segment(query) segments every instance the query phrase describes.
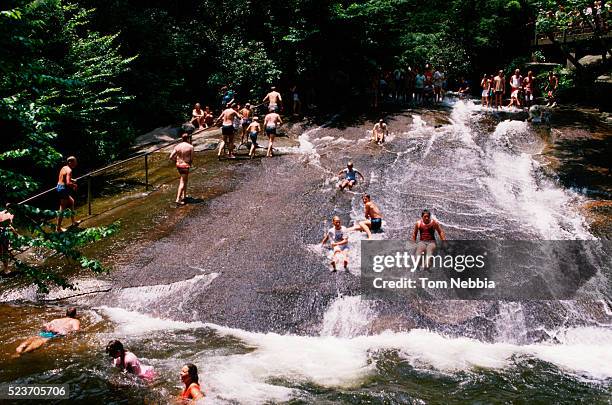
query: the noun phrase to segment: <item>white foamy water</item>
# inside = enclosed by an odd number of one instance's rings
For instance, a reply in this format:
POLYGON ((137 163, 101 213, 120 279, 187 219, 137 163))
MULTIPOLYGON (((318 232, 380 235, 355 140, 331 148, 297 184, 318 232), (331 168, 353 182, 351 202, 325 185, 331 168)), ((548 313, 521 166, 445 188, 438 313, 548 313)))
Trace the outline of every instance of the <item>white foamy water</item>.
POLYGON ((560 187, 542 174, 541 165, 530 154, 514 150, 515 141, 528 139, 529 124, 521 121, 506 120, 498 124, 490 140, 495 146, 491 147, 486 162, 489 175, 484 181, 497 203, 511 217, 521 224, 526 225, 533 229, 541 239, 547 240, 568 239, 593 239, 585 220, 577 210, 580 198, 577 194, 560 187))
MULTIPOLYGON (((468 338, 451 338, 435 332, 419 329, 406 332, 386 332, 376 335, 351 337, 282 335, 274 333, 256 333, 199 322, 187 323, 158 319, 116 308, 103 308, 103 312, 117 323, 117 333, 146 335, 150 332, 195 329, 206 327, 214 329, 218 334, 237 338, 254 350, 245 354, 217 355, 198 354, 188 360, 197 364, 201 370, 201 378, 209 395, 220 400, 232 400, 244 403, 261 403, 267 401, 284 401, 306 394, 296 389, 274 384, 275 379, 291 384, 310 383, 329 388, 338 387, 350 388, 359 386, 376 373, 376 358, 387 350, 397 351, 402 358, 416 368, 440 373, 473 372, 480 368, 501 369, 511 367, 522 358, 534 358, 554 364, 566 373, 590 379, 601 380, 612 378, 612 331, 604 328, 567 328, 557 334, 560 344, 543 344, 519 345, 507 343, 487 343, 468 338)), ((347 314, 339 311, 358 304, 357 297, 339 298, 329 308, 324 324, 333 329, 341 322, 356 323, 351 327, 359 329, 368 315, 369 308, 347 314), (341 312, 345 320, 338 321, 341 312)), ((176 354, 169 358, 156 360, 156 364, 177 370, 185 359, 176 354)), ((354 333, 342 325, 340 332, 354 333)))

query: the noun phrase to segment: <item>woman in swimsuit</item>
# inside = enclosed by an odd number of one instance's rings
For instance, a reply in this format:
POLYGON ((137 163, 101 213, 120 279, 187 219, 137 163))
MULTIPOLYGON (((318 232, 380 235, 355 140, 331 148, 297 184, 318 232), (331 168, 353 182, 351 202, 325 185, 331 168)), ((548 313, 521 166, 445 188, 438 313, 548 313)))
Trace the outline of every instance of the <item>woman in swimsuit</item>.
POLYGON ((193 399, 191 400, 196 400, 204 398, 204 395, 199 384, 199 381, 197 367, 191 363, 186 363, 182 368, 180 374, 181 380, 184 384, 185 388, 179 397, 184 400, 193 399))
POLYGON ((133 353, 126 350, 121 342, 117 340, 111 340, 106 347, 106 352, 113 360, 113 365, 124 371, 128 372, 145 379, 152 379, 154 376, 154 372, 152 367, 141 364, 138 358, 133 353))

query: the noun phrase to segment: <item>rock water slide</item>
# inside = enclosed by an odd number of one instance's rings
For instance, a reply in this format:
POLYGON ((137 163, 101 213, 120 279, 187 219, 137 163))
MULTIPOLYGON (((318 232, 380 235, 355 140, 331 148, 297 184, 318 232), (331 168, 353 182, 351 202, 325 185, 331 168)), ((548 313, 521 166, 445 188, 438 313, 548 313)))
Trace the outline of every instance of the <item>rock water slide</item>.
MULTIPOLYGON (((182 362, 192 361, 200 365, 209 396, 220 402, 259 403, 302 399, 308 402, 414 401, 451 402, 452 395, 473 399, 504 396, 503 380, 515 385, 512 398, 553 400, 562 391, 571 403, 572 398, 603 400, 612 375, 612 316, 609 296, 597 292, 597 286, 610 281, 609 272, 595 275, 593 299, 585 302, 571 301, 532 302, 364 300, 359 294, 360 234, 350 234, 350 273, 329 274, 326 255, 318 244, 333 215, 339 215, 345 224, 363 217, 360 193, 367 190, 385 214, 384 231, 374 239, 406 239, 422 208, 430 208, 452 239, 595 239, 579 209, 585 202, 583 196, 559 186, 546 172, 536 157, 546 145, 538 131, 523 121, 494 117, 471 103, 458 102, 435 112, 406 112, 390 118, 391 135, 381 148, 368 143, 370 125, 357 123, 340 130, 337 120, 304 132, 298 137, 299 145, 279 147, 281 157, 235 166, 231 189, 192 209, 160 236, 134 242, 106 285, 108 292, 75 298, 79 305, 92 308, 89 317, 104 325, 90 344, 117 336, 137 347, 161 373, 152 398, 169 398, 182 362), (332 176, 351 159, 368 180, 351 192, 338 193, 332 176), (550 378, 558 388, 550 389, 550 378)), ((83 397, 103 395, 91 389, 83 397)))

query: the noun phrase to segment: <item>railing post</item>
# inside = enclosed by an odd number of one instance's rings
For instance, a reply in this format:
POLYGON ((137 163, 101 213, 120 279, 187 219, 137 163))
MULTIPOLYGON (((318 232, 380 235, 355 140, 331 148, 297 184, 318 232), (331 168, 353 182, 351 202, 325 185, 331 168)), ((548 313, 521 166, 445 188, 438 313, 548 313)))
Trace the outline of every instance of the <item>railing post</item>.
POLYGON ((145 191, 147 191, 149 186, 148 177, 148 153, 145 153, 144 157, 145 175, 145 191))
POLYGON ((87 176, 87 199, 88 211, 88 215, 92 215, 91 187, 91 176, 87 176))

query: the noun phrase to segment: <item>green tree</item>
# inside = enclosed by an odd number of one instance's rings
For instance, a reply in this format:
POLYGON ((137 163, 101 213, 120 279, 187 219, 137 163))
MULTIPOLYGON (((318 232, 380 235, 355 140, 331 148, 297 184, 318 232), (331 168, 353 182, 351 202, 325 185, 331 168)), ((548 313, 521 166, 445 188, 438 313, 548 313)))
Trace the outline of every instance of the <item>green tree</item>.
MULTIPOLYGON (((112 36, 104 36, 88 30, 87 23, 91 11, 84 10, 61 0, 47 0, 29 1, 12 1, 11 8, 0 13, 0 35, 3 51, 0 55, 0 67, 2 74, 0 81, 0 127, 6 135, 0 141, 0 203, 15 202, 38 190, 51 168, 51 178, 56 176, 55 168, 62 156, 58 148, 80 155, 112 157, 114 149, 107 144, 117 141, 119 132, 101 130, 118 121, 116 112, 120 104, 129 98, 113 82, 120 73, 126 69, 131 59, 120 57, 112 36), (71 140, 69 145, 58 143, 61 138, 71 140)), ((53 232, 49 222, 59 212, 14 205, 9 208, 16 216, 16 221, 22 231, 20 236, 10 235, 13 249, 18 252, 31 248, 42 250, 46 256, 61 256, 77 262, 83 267, 98 272, 103 270, 99 262, 83 257, 79 248, 117 231, 117 226, 76 230, 60 234, 53 232)), ((45 291, 51 282, 66 287, 71 285, 55 269, 22 253, 11 257, 24 276, 45 291)))

